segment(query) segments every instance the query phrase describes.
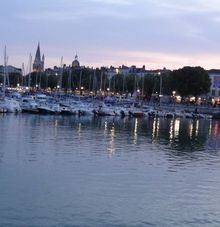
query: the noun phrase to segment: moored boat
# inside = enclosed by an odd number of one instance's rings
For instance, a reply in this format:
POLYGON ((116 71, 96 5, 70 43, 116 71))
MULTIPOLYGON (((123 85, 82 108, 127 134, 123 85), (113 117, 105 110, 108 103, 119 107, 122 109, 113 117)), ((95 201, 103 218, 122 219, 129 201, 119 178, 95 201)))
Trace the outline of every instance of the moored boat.
POLYGON ((38 113, 39 112, 38 109, 38 104, 36 102, 33 98, 34 97, 26 97, 22 98, 22 99, 20 103, 20 105, 22 112, 34 113, 38 113))

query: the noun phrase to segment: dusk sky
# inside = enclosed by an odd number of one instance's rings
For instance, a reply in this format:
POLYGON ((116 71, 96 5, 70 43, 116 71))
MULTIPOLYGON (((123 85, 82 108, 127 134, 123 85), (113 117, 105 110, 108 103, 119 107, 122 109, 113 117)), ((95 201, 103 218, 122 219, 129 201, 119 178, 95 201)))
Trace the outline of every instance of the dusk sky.
POLYGON ((50 67, 59 64, 62 55, 65 63, 70 65, 77 51, 81 65, 87 66, 134 65, 140 66, 145 65, 147 69, 155 69, 165 67, 171 69, 179 68, 188 65, 195 66, 199 65, 207 69, 216 68, 220 68, 220 0, 119 0, 10 0, 4 1, 2 0, 0 10, 1 39, 0 48, 2 51, 1 64, 3 64, 3 55, 4 45, 7 45, 7 53, 9 57, 9 64, 14 66, 21 67, 23 61, 27 65, 29 54, 30 52, 34 58, 38 41, 40 42, 41 52, 45 54, 46 67, 50 67))

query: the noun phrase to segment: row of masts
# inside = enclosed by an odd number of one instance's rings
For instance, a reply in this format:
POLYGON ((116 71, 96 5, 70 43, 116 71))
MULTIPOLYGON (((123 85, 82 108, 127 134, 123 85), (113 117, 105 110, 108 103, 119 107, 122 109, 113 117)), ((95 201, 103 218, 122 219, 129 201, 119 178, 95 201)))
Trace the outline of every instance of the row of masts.
MULTIPOLYGON (((9 73, 8 70, 8 59, 6 46, 5 45, 4 52, 4 60, 3 77, 3 87, 2 89, 4 97, 5 95, 6 87, 10 87, 9 73)), ((30 53, 29 60, 28 64, 27 67, 26 71, 25 68, 24 63, 22 63, 22 83, 23 85, 23 80, 24 76, 28 75, 28 88, 30 88, 31 75, 32 63, 32 57, 30 53), (27 72, 29 73, 26 73, 27 72)))
MULTIPOLYGON (((104 73, 105 72, 101 71, 99 86, 98 88, 98 83, 96 75, 96 70, 94 70, 93 75, 93 77, 91 73, 90 75, 89 84, 89 91, 101 91, 106 90, 106 82, 103 78, 104 73)), ((22 82, 21 80, 22 86, 24 83, 23 79, 26 75, 27 80, 26 83, 25 83, 29 90, 31 89, 31 84, 32 62, 32 56, 30 53, 27 66, 25 71, 25 66, 23 62, 22 65, 22 82)), ((5 88, 10 85, 9 81, 8 64, 8 57, 6 51, 6 47, 5 45, 4 54, 4 72, 3 91, 4 95, 5 93, 5 88)), ((63 74, 64 70, 63 57, 61 57, 60 69, 59 76, 58 74, 57 86, 58 90, 62 90, 62 86, 63 74)), ((141 83, 141 90, 137 89, 140 87, 139 80, 138 81, 136 76, 135 78, 134 87, 134 92, 139 91, 142 97, 144 96, 144 77, 141 78, 142 82, 141 83)), ((112 73, 106 75, 109 82, 108 85, 107 91, 111 91, 111 80, 113 76, 113 85, 112 90, 114 93, 116 84, 115 77, 112 73)), ((72 70, 70 67, 68 77, 68 86, 67 90, 71 91, 74 86, 71 75, 72 75, 72 70)), ((37 89, 41 89, 41 76, 42 72, 41 71, 36 73, 36 87, 37 89)), ((80 70, 79 73, 79 78, 78 89, 80 92, 82 88, 83 90, 82 79, 82 70, 80 70)), ((122 90, 122 94, 124 94, 125 90, 125 76, 123 76, 122 90)), ((162 95, 162 79, 160 75, 160 93, 158 94, 162 95)))

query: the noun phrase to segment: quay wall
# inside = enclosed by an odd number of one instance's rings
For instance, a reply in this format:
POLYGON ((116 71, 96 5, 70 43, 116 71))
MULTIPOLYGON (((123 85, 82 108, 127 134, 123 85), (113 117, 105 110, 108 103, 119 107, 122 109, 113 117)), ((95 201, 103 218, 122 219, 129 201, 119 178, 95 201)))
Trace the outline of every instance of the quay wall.
POLYGON ((162 104, 160 105, 154 106, 155 109, 160 109, 170 111, 178 110, 181 111, 192 112, 196 112, 204 114, 211 114, 220 113, 220 108, 219 106, 213 107, 215 106, 198 105, 191 105, 175 104, 162 104))

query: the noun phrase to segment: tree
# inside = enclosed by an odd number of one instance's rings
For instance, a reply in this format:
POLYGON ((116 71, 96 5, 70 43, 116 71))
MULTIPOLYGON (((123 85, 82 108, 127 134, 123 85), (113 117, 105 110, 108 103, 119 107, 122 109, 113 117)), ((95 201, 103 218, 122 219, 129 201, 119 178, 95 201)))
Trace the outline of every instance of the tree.
POLYGON ((15 87, 18 85, 16 84, 20 84, 21 86, 22 78, 22 77, 20 73, 9 73, 9 78, 10 86, 15 87))
POLYGON ((159 79, 158 75, 146 75, 144 79, 144 94, 149 101, 150 99, 152 94, 158 92, 159 94, 159 79))
POLYGON ((131 74, 127 75, 125 79, 126 85, 126 89, 128 92, 133 94, 135 87, 135 75, 134 74, 131 74))
POLYGON ((183 97, 185 97, 191 95, 198 97, 199 95, 209 93, 210 89, 211 82, 208 74, 207 71, 200 67, 190 67, 188 66, 181 69, 175 70, 171 73, 171 85, 172 89, 176 91, 183 97))

